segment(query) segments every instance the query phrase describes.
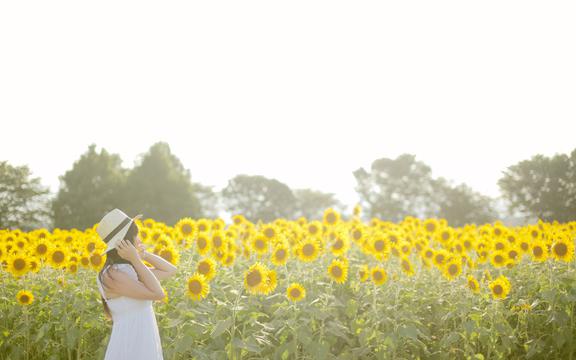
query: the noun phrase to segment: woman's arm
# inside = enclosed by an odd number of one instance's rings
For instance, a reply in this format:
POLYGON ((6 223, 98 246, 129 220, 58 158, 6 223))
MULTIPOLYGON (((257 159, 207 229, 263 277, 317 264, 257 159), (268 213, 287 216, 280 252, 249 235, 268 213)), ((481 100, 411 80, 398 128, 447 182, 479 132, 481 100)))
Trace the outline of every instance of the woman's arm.
POLYGON ((163 280, 173 276, 177 271, 177 267, 172 264, 168 261, 161 257, 155 254, 146 252, 143 246, 141 246, 141 258, 154 266, 154 268, 150 269, 159 280, 163 280))

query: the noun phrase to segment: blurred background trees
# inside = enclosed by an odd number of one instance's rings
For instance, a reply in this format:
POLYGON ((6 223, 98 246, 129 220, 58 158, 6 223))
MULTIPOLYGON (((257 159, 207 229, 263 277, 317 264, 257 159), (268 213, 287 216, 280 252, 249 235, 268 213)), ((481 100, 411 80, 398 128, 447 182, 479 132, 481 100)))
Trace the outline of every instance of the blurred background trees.
MULTIPOLYGON (((32 229, 42 227, 72 228, 85 229, 97 223, 105 213, 116 207, 123 209, 130 217, 140 213, 172 226, 183 217, 197 218, 241 214, 251 221, 270 222, 277 218, 321 220, 325 209, 334 208, 347 218, 347 207, 336 198, 334 194, 306 188, 293 189, 278 180, 259 175, 240 174, 229 180, 227 185, 219 191, 192 179, 190 172, 171 151, 167 143, 159 142, 152 145, 147 152, 140 155, 132 169, 124 168, 120 156, 102 149, 98 152, 92 143, 66 173, 59 177, 60 187, 54 196, 35 178, 30 178, 30 172, 27 166, 16 167, 0 161, 0 228, 32 229)), ((360 168, 352 172, 356 182, 355 189, 363 209, 364 221, 374 217, 395 222, 400 221, 406 216, 445 218, 451 226, 490 223, 504 215, 498 205, 505 201, 510 212, 534 219, 566 221, 576 220, 576 149, 570 154, 559 154, 549 157, 538 155, 507 167, 498 183, 503 197, 494 199, 477 192, 465 184, 455 184, 441 177, 434 177, 430 166, 416 159, 415 155, 403 154, 394 159, 382 158, 374 160, 369 169, 360 168)))

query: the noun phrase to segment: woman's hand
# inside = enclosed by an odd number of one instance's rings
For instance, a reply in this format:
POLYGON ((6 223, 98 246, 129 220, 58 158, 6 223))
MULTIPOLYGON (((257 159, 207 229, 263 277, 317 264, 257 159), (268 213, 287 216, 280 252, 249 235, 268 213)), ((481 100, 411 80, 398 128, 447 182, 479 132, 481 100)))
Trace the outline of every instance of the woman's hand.
POLYGON ((139 261, 140 261, 140 256, 137 249, 134 246, 130 241, 124 239, 120 241, 116 247, 118 255, 123 258, 133 263, 139 261))
POLYGON ((148 254, 146 251, 146 246, 142 243, 140 243, 137 247, 138 252, 140 257, 142 260, 146 260, 146 258, 148 254))

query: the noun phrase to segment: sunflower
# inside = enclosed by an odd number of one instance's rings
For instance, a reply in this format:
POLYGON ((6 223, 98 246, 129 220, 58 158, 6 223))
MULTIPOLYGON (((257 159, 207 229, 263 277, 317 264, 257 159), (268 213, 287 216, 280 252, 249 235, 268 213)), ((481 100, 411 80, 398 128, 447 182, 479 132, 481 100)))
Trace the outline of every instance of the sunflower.
POLYGON ((461 274, 462 270, 461 261, 454 259, 444 264, 446 265, 442 268, 442 272, 444 276, 445 277, 451 281, 455 279, 461 274))
POLYGON ((222 248, 225 244, 225 237, 223 231, 219 230, 213 232, 211 239, 211 243, 213 250, 216 249, 222 249, 222 248))
POLYGON ((266 236, 262 234, 257 234, 256 236, 252 237, 251 242, 251 246, 254 251, 259 255, 261 256, 267 253, 269 249, 269 247, 270 239, 266 236))
POLYGON ((331 226, 335 225, 339 223, 341 217, 339 213, 335 210, 333 208, 329 208, 324 211, 323 216, 323 224, 327 226, 331 226))
POLYGON ((402 271, 408 275, 409 276, 413 276, 415 273, 415 271, 412 264, 411 263, 407 258, 401 258, 401 263, 402 271))
POLYGON ((345 282, 347 278, 348 270, 348 265, 343 261, 338 259, 334 259, 327 269, 328 274, 332 280, 340 284, 345 282))
POLYGON ((288 299, 294 302, 297 302, 303 299, 306 295, 306 291, 304 287, 301 284, 297 283, 291 283, 289 287, 287 289, 287 295, 288 299))
POLYGON ((431 235, 432 235, 440 228, 436 219, 428 219, 424 221, 423 226, 426 233, 426 234, 431 235))
POLYGON ((90 254, 89 258, 90 262, 90 267, 94 270, 98 271, 103 267, 106 260, 106 256, 105 254, 101 254, 97 252, 93 252, 95 253, 90 254))
POLYGON ((286 264, 288 259, 289 253, 289 251, 287 247, 283 245, 278 245, 274 250, 271 257, 271 261, 274 265, 279 266, 286 264))
POLYGON ((66 266, 68 255, 66 251, 62 248, 57 247, 53 248, 52 248, 49 254, 48 259, 49 264, 54 268, 61 268, 66 266))
POLYGON ((447 251, 443 249, 440 249, 435 251, 433 259, 434 264, 439 268, 442 268, 448 256, 448 255, 447 251))
POLYGON ((555 259, 559 261, 569 262, 573 260, 574 254, 574 243, 570 239, 565 236, 556 236, 556 238, 550 249, 551 256, 555 259))
POLYGON ((37 256, 44 259, 48 256, 50 249, 50 243, 47 241, 43 239, 36 241, 33 252, 37 256))
POLYGON ((301 261, 308 262, 314 261, 319 255, 320 251, 320 246, 318 238, 314 237, 309 237, 300 243, 299 250, 299 257, 301 261))
POLYGON ((360 205, 359 203, 355 205, 353 209, 353 214, 355 217, 359 217, 361 214, 362 210, 361 203, 360 205))
POLYGON ((360 281, 363 282, 367 280, 370 276, 370 272, 368 266, 369 265, 364 264, 359 268, 358 273, 360 281))
POLYGON ((228 252, 224 258, 222 262, 223 265, 229 267, 233 265, 235 261, 236 257, 236 254, 233 252, 228 252))
POLYGON ((29 305, 34 301, 34 297, 32 293, 30 291, 26 290, 21 290, 17 293, 16 298, 19 304, 24 305, 29 305))
POLYGON ((268 270, 266 273, 266 279, 264 283, 265 287, 264 285, 262 289, 262 294, 267 295, 269 294, 276 289, 277 285, 277 274, 275 270, 268 270))
POLYGON ((180 236, 184 238, 191 238, 195 236, 197 230, 196 225, 193 219, 189 217, 188 217, 180 219, 174 226, 176 228, 179 233, 180 236))
POLYGON ((387 274, 384 269, 378 266, 372 268, 370 272, 372 281, 373 281, 375 285, 380 285, 384 284, 387 280, 387 274))
POLYGON ((195 272, 188 280, 187 293, 191 299, 196 300, 201 300, 207 296, 210 290, 210 286, 204 275, 195 272))
POLYGON ((196 269, 197 270, 195 271, 204 276, 207 281, 210 281, 215 277, 217 264, 212 258, 204 258, 198 262, 196 269))
POLYGON ((278 231, 274 225, 272 224, 268 224, 264 225, 261 231, 261 233, 266 239, 267 240, 271 240, 275 239, 278 233, 278 231))
POLYGON ((331 245, 330 250, 335 256, 340 256, 345 254, 350 248, 350 241, 343 233, 337 232, 333 241, 331 245))
POLYGON ((254 294, 262 293, 266 287, 267 273, 268 269, 263 265, 259 261, 251 265, 244 275, 244 284, 249 293, 254 294))
POLYGON ((28 259, 26 255, 22 253, 15 253, 9 257, 7 262, 8 266, 7 270, 15 277, 19 277, 25 275, 30 269, 30 265, 28 259))
POLYGON ((179 252, 173 247, 171 246, 167 246, 169 247, 159 247, 154 250, 154 253, 160 256, 167 261, 174 265, 178 265, 179 264, 180 256, 179 252))
POLYGON ((196 246, 200 255, 206 255, 211 249, 211 241, 210 243, 209 238, 206 234, 202 233, 201 233, 197 236, 196 241, 196 246))
POLYGON ((493 298, 496 299, 502 299, 506 298, 511 288, 509 280, 505 277, 505 276, 501 275, 500 276, 489 284, 489 287, 492 293, 493 298))
POLYGON ((541 262, 545 261, 548 257, 548 249, 546 245, 541 241, 534 241, 531 246, 531 256, 534 261, 541 262))
POLYGON ((370 250, 371 254, 379 260, 383 260, 387 259, 391 250, 391 244, 388 238, 382 235, 372 237, 370 243, 371 243, 370 250))
POLYGON ((471 275, 470 274, 467 278, 467 285, 469 289, 475 293, 479 293, 480 289, 480 286, 478 281, 471 275))
POLYGON ((322 223, 319 221, 317 220, 309 222, 306 226, 306 230, 310 236, 316 236, 321 235, 322 231, 322 223))
POLYGON ((501 267, 507 265, 508 261, 508 259, 507 254, 503 251, 495 251, 491 253, 490 258, 491 264, 495 267, 501 267))

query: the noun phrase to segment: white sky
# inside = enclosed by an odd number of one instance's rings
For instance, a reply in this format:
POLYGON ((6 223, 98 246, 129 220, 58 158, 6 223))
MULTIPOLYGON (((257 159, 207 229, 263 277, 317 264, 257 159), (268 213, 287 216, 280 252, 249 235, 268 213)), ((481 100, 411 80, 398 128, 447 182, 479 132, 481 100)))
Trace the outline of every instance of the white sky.
POLYGON ((92 142, 122 156, 128 167, 156 141, 168 141, 173 151, 191 171, 192 180, 221 188, 236 174, 258 174, 275 178, 294 188, 308 187, 334 193, 347 205, 355 202, 353 170, 369 166, 373 160, 408 152, 430 165, 434 175, 465 183, 490 197, 500 194, 496 183, 505 167, 538 153, 550 156, 576 149, 576 3, 531 1, 289 1, 211 1, 131 2, 114 0, 92 2, 70 1, 3 1, 0 5, 0 159, 15 165, 26 165, 55 192, 59 186, 58 176, 64 174, 92 142))

